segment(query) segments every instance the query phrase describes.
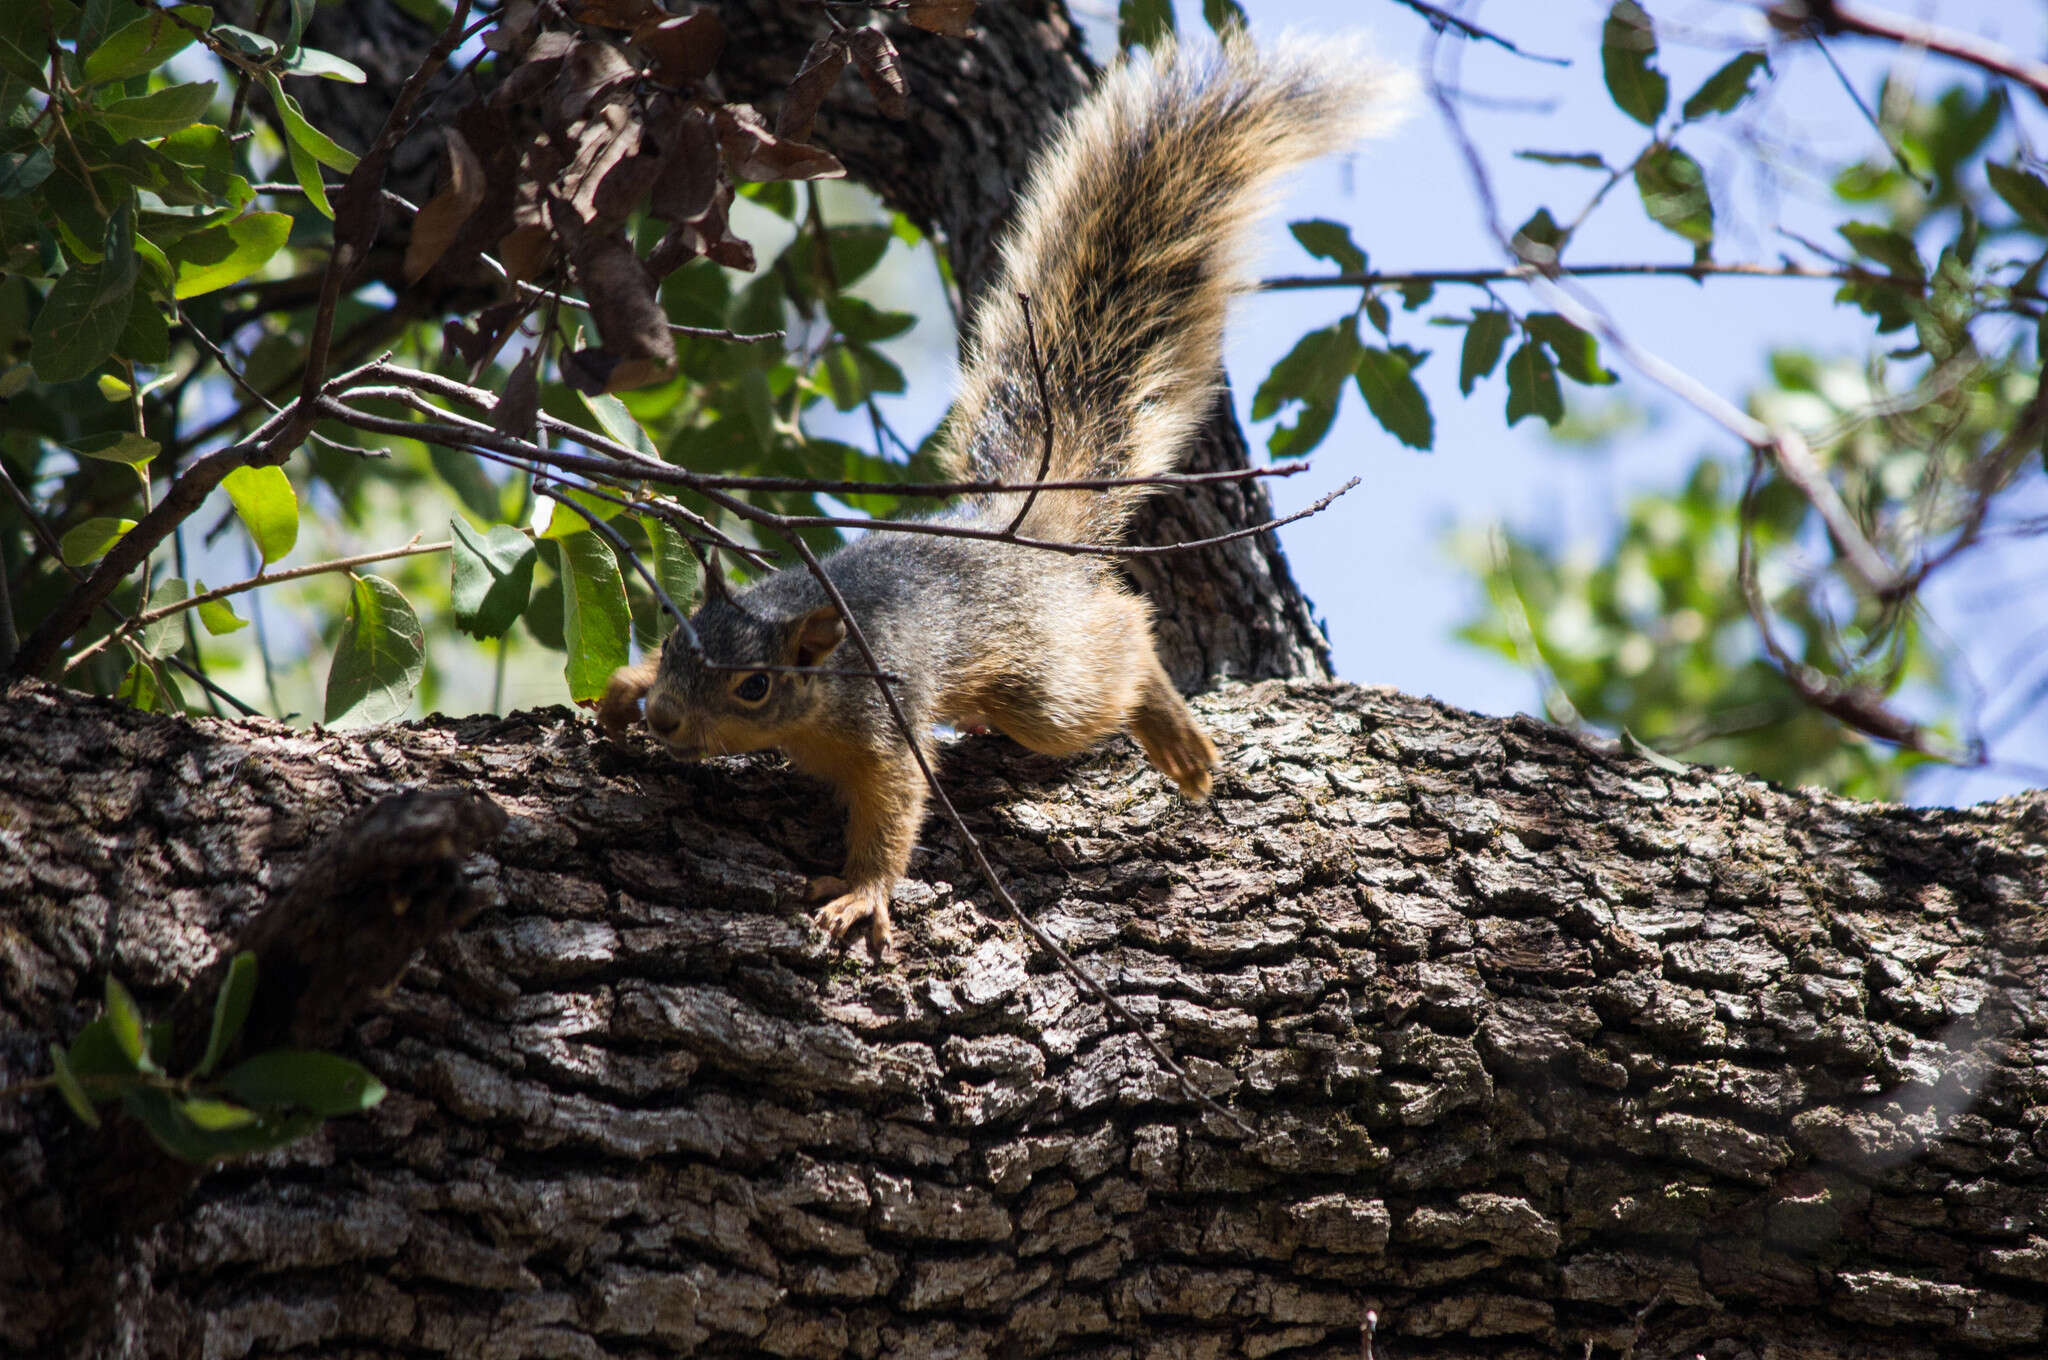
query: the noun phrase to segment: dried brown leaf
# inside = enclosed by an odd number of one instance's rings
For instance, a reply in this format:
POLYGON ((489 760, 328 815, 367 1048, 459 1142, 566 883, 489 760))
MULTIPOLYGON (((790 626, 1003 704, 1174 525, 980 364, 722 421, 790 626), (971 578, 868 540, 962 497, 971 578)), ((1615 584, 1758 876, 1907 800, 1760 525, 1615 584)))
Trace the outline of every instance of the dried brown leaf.
POLYGON ((499 13, 499 22, 481 36, 482 46, 497 53, 522 51, 532 40, 533 31, 541 15, 541 7, 537 0, 508 0, 499 13))
POLYGON ((901 70, 895 46, 880 29, 869 27, 855 28, 847 35, 851 53, 862 77, 881 111, 890 118, 901 119, 908 115, 907 82, 901 70))
POLYGON ((564 58, 574 43, 573 35, 551 30, 540 35, 528 49, 525 58, 491 94, 491 102, 502 108, 522 105, 542 94, 558 79, 564 58))
POLYGON ((844 43, 837 35, 829 35, 813 45, 789 88, 778 116, 775 133, 779 139, 800 142, 808 136, 821 103, 847 64, 848 56, 844 43))
POLYGON ((516 281, 529 282, 541 276, 554 252, 553 236, 547 227, 538 223, 529 223, 516 227, 498 242, 496 255, 510 278, 516 281))
POLYGON ((711 207, 723 175, 717 136, 710 117, 701 107, 687 106, 664 130, 666 145, 651 193, 650 211, 675 224, 697 218, 711 207))
POLYGON ((970 23, 977 0, 909 0, 902 16, 907 22, 924 30, 951 37, 963 38, 971 36, 970 23))
POLYGON ((759 113, 749 105, 733 104, 720 106, 713 116, 732 176, 745 180, 801 180, 841 177, 846 171, 835 157, 820 148, 799 142, 783 142, 768 130, 759 113))
POLYGON ((416 213, 403 265, 403 274, 408 283, 416 282, 441 259, 486 195, 487 181, 482 165, 462 134, 453 125, 444 129, 444 168, 442 188, 416 213))
POLYGON ((542 346, 537 343, 529 348, 514 367, 494 405, 491 424, 497 432, 517 438, 525 438, 534 430, 540 402, 538 375, 542 346))
POLYGON ((706 9, 685 17, 664 17, 636 26, 631 38, 654 59, 656 79, 669 86, 687 86, 702 81, 714 67, 725 43, 725 30, 716 12, 706 9))
POLYGON ((554 129, 564 129, 616 98, 621 98, 639 73, 621 50, 611 42, 584 38, 569 50, 555 84, 548 111, 554 129))
POLYGON ((729 233, 728 214, 734 195, 731 183, 720 180, 712 203, 700 216, 671 230, 648 256, 646 269, 658 280, 697 256, 703 255, 726 267, 745 272, 752 272, 757 265, 751 245, 729 233))
POLYGON ((631 209, 632 203, 608 222, 595 202, 606 179, 618 166, 638 154, 642 141, 641 123, 623 106, 612 104, 570 127, 565 140, 578 149, 575 157, 561 175, 558 188, 586 224, 598 227, 617 225, 631 209))
POLYGON ((575 0, 568 8, 576 22, 620 30, 632 30, 644 24, 657 22, 667 14, 655 0, 575 0))
POLYGON ((590 314, 603 341, 602 350, 617 361, 604 377, 604 391, 618 391, 664 381, 675 374, 676 362, 674 339, 657 295, 657 282, 638 258, 623 228, 603 232, 586 230, 571 207, 555 198, 549 204, 551 218, 570 252, 576 276, 590 307, 590 314))

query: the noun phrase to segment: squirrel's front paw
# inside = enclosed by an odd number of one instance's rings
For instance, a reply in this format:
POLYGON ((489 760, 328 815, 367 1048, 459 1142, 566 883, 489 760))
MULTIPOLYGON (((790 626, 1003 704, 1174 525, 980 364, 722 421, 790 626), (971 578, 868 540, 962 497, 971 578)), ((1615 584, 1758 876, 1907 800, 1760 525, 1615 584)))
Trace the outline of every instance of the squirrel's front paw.
POLYGON ((891 885, 885 880, 873 880, 852 886, 835 876, 816 879, 811 886, 813 897, 835 892, 840 893, 817 911, 816 921, 829 935, 835 947, 843 946, 862 921, 867 921, 870 953, 877 960, 882 959, 891 941, 892 929, 890 914, 891 885))
POLYGON ((628 729, 641 718, 640 702, 650 687, 658 671, 658 662, 652 657, 636 665, 618 668, 611 677, 606 692, 596 704, 597 719, 604 730, 615 739, 621 738, 628 729))

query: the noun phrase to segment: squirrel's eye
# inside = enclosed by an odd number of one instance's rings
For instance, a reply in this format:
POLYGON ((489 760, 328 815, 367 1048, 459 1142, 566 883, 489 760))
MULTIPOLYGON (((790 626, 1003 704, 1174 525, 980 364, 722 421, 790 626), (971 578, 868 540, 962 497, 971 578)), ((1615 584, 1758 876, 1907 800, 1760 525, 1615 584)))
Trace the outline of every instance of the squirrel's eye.
POLYGON ((762 702, 768 695, 771 685, 771 678, 764 672, 756 672, 747 676, 735 685, 733 692, 736 698, 743 702, 751 704, 762 702))

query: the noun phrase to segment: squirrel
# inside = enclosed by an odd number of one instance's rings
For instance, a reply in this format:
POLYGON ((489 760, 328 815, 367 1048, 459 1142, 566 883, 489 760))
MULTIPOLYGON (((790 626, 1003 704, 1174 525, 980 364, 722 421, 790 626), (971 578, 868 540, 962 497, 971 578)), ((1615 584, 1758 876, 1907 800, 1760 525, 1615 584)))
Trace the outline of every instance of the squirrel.
MULTIPOLYGON (((1013 483, 1158 476, 1172 470, 1221 389, 1221 333, 1228 300, 1245 289, 1248 228, 1283 172, 1390 124, 1409 80, 1344 44, 1289 41, 1263 53, 1239 32, 1209 50, 1170 45, 1113 69, 1069 117, 1032 168, 966 348, 962 388, 940 442, 948 480, 1013 483)), ((702 657, 672 633, 656 658, 617 670, 597 709, 602 726, 617 736, 641 716, 655 737, 686 756, 781 748, 794 766, 834 784, 848 807, 846 867, 817 919, 839 945, 864 921, 876 958, 888 948, 892 886, 905 873, 925 811, 926 784, 911 743, 929 758, 934 724, 996 728, 1035 752, 1070 755, 1124 730, 1190 801, 1208 796, 1219 757, 1156 657, 1149 609, 1108 561, 980 539, 874 531, 834 551, 822 564, 891 683, 909 726, 907 737, 846 640, 846 622, 805 567, 782 568, 734 591, 711 560, 693 622, 702 657)), ((1023 538, 1116 545, 1145 486, 1038 492, 1016 529, 1023 538)), ((974 494, 933 518, 938 523, 1002 532, 1026 506, 1025 491, 974 494)))

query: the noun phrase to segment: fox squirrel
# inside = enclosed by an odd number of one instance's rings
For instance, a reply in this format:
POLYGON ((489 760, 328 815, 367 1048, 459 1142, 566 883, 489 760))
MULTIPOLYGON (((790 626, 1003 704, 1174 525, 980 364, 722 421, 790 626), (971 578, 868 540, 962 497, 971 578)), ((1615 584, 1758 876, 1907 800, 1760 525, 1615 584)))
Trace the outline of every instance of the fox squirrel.
MULTIPOLYGON (((1264 54, 1236 35, 1215 51, 1169 48, 1114 69, 1072 115, 1034 167, 976 321, 942 455, 950 479, 1020 483, 1035 479, 1051 423, 1049 481, 1168 473, 1216 398, 1225 304, 1242 288, 1247 227, 1283 172, 1385 125, 1407 78, 1343 46, 1294 41, 1264 54), (1044 410, 1030 352, 1035 341, 1054 411, 1044 410)), ((751 666, 855 668, 844 624, 819 583, 799 565, 730 591, 713 563, 693 623, 711 670, 673 635, 658 657, 617 671, 597 713, 615 736, 641 715, 656 737, 687 756, 780 748, 796 767, 832 782, 849 806, 845 874, 818 918, 838 943, 865 920, 878 958, 889 940, 891 886, 905 872, 925 810, 926 786, 909 742, 931 754, 933 724, 994 727, 1039 753, 1070 754, 1126 730, 1189 800, 1208 795, 1218 755, 1158 662, 1147 608, 1107 561, 982 540, 877 531, 836 550, 823 564, 894 686, 911 731, 906 739, 869 676, 746 669, 751 666)), ((1145 487, 1040 492, 1017 530, 1028 538, 1114 545, 1145 487)), ((1025 492, 975 494, 937 517, 943 522, 1001 531, 1019 514, 1025 492)))

